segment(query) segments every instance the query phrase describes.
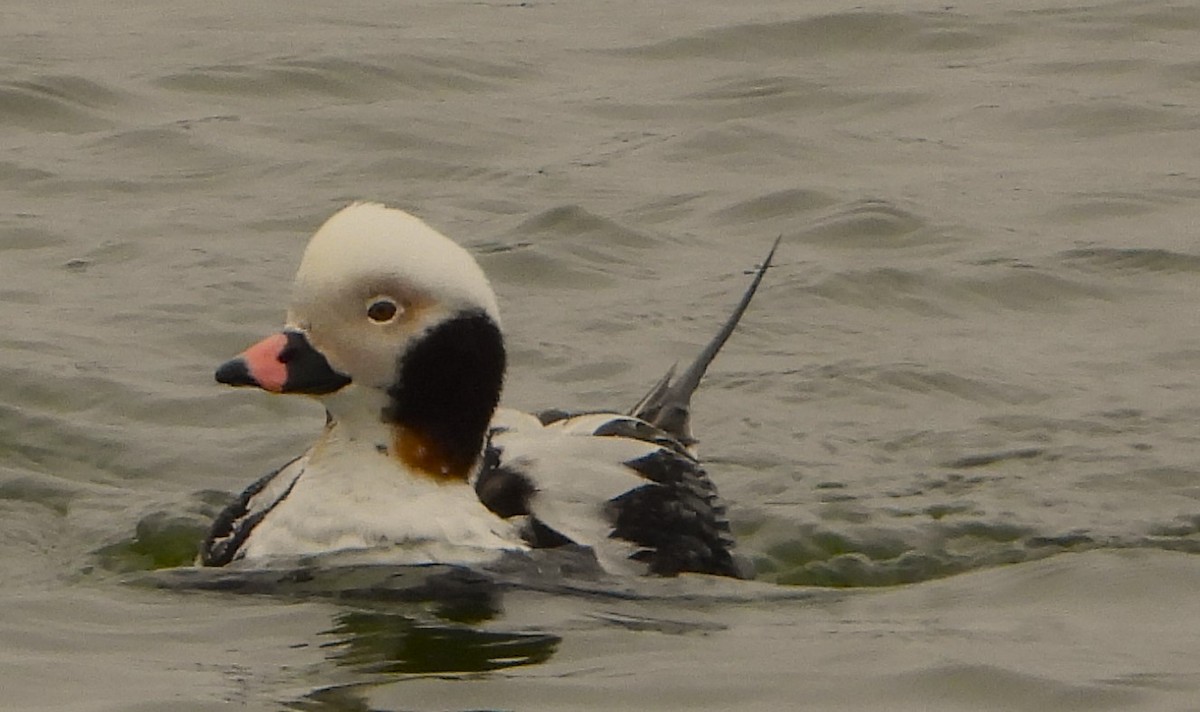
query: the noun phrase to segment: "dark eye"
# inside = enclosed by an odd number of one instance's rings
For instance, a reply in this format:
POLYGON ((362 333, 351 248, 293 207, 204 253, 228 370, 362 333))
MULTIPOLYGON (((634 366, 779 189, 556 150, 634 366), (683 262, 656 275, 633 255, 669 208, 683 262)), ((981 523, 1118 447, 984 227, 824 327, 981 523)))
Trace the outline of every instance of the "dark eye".
POLYGON ((388 298, 377 298, 370 303, 367 309, 367 314, 368 318, 377 323, 385 323, 390 321, 397 315, 399 308, 395 301, 388 298))

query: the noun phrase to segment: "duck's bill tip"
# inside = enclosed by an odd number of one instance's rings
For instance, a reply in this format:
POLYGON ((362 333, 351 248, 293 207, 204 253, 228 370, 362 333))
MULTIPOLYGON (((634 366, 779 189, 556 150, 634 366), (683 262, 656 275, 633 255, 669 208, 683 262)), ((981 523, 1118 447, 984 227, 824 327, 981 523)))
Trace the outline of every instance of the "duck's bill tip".
POLYGON ((351 382, 349 377, 334 370, 324 356, 311 345, 303 333, 295 331, 287 331, 269 336, 219 367, 215 373, 216 382, 233 386, 250 386, 276 393, 301 393, 313 395, 323 395, 337 391, 351 382))
POLYGON ((263 387, 252 375, 245 360, 239 356, 220 365, 215 372, 215 380, 219 383, 232 386, 242 386, 263 387))

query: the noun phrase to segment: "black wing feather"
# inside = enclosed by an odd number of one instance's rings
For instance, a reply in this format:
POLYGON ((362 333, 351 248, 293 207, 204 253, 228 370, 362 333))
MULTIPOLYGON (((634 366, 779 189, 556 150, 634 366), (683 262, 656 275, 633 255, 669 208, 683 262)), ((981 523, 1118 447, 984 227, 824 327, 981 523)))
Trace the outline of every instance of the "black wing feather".
POLYGON ((751 576, 746 562, 734 554, 735 543, 726 514, 726 509, 719 497, 715 486, 698 462, 686 455, 673 450, 661 449, 625 464, 646 478, 648 482, 609 501, 606 506, 614 525, 611 536, 632 542, 641 547, 632 557, 647 564, 653 574, 672 576, 685 571, 744 578, 751 576))
POLYGON ((299 476, 295 479, 281 495, 267 506, 251 511, 250 501, 260 493, 279 475, 302 459, 301 455, 256 481, 248 487, 217 516, 200 548, 200 563, 205 566, 224 566, 236 559, 243 545, 259 522, 280 502, 287 497, 299 476))

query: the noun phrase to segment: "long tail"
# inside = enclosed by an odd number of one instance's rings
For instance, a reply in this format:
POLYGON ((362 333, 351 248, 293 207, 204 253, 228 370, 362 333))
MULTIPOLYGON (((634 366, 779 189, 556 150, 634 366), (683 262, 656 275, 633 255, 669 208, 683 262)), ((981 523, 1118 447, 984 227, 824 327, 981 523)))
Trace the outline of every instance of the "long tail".
POLYGON ((676 366, 671 368, 628 413, 650 423, 673 436, 687 446, 696 443, 690 432, 690 401, 708 367, 733 332, 752 299, 768 268, 783 235, 776 239, 735 309, 712 340, 708 343, 678 380, 672 383, 676 366))

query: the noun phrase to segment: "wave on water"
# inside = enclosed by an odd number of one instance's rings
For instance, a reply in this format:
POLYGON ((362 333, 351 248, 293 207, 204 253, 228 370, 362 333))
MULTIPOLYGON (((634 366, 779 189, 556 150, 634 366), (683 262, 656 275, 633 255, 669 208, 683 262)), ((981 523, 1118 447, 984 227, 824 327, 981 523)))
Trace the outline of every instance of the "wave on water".
MULTIPOLYGON (((912 519, 911 525, 855 523, 860 517, 852 501, 837 503, 837 488, 833 488, 825 498, 826 522, 805 525, 774 521, 754 534, 764 549, 755 559, 762 580, 790 586, 813 586, 847 588, 890 586, 932 580, 969 572, 1087 551, 1142 550, 1200 553, 1200 516, 1184 514, 1160 523, 1147 523, 1142 533, 1079 529, 1057 530, 1041 528, 1036 523, 1014 521, 1001 515, 981 518, 976 503, 961 500, 926 504, 910 510, 897 505, 892 516, 912 519), (836 522, 839 510, 848 522, 836 522)), ((974 463, 964 459, 967 469, 1002 459, 1028 459, 1046 456, 1035 448, 977 456, 974 463)), ((934 488, 951 492, 959 488, 971 489, 977 476, 964 474, 929 483, 934 488)))
POLYGON ((928 219, 910 210, 883 199, 862 199, 841 207, 802 232, 798 239, 803 242, 822 246, 848 248, 890 248, 895 249, 947 242, 948 237, 937 230, 928 219))
POLYGON ((878 267, 870 269, 846 270, 825 277, 808 286, 798 287, 804 292, 826 299, 835 304, 887 311, 900 311, 928 317, 969 317, 999 309, 1025 313, 1061 312, 1073 304, 1108 300, 1112 292, 1106 287, 1036 269, 982 269, 969 276, 950 276, 939 270, 878 267))
POLYGON ((1155 248, 1078 248, 1061 252, 1059 257, 1064 264, 1075 269, 1119 275, 1135 275, 1144 273, 1159 274, 1181 274, 1188 275, 1200 272, 1200 255, 1155 248))
POLYGON ((1062 130, 1079 137, 1097 138, 1165 131, 1195 131, 1200 125, 1200 121, 1191 110, 1181 106, 1149 106, 1136 102, 1110 99, 1079 102, 1067 102, 1054 106, 1035 109, 1014 111, 1008 114, 1009 121, 1027 131, 1062 130))
POLYGON ((57 75, 25 80, 0 82, 0 125, 40 132, 85 133, 104 129, 113 126, 113 115, 128 104, 128 98, 121 92, 80 76, 57 75))
POLYGON ((597 214, 576 203, 549 208, 526 219, 509 232, 514 238, 546 245, 549 249, 569 249, 572 261, 585 263, 597 269, 619 269, 640 264, 642 254, 659 246, 659 240, 649 233, 634 229, 612 218, 597 214))
POLYGON ((527 75, 529 70, 519 65, 494 63, 460 56, 401 55, 372 61, 353 60, 337 57, 287 59, 253 64, 222 64, 198 67, 160 77, 155 83, 164 89, 260 99, 264 97, 284 98, 309 95, 345 99, 376 99, 417 91, 476 92, 486 90, 501 82, 519 79, 527 75))
POLYGON ((760 195, 729 205, 717 211, 715 215, 721 223, 741 223, 748 220, 753 220, 757 222, 774 218, 784 218, 794 221, 797 215, 830 207, 838 203, 837 198, 829 193, 808 188, 789 188, 760 195))
MULTIPOLYGON (((791 76, 768 77, 754 76, 724 77, 708 82, 705 88, 679 97, 674 105, 696 116, 702 116, 712 120, 762 119, 775 112, 786 112, 789 116, 845 110, 860 111, 864 113, 885 113, 918 103, 926 98, 919 93, 901 90, 867 91, 837 88, 791 76)), ((632 105, 624 104, 626 112, 632 105)))
POLYGON ((619 51, 633 55, 661 60, 676 60, 688 58, 721 58, 747 60, 842 53, 912 52, 919 53, 960 51, 990 47, 999 41, 997 29, 982 33, 975 24, 952 12, 926 13, 859 12, 828 13, 802 19, 762 24, 751 23, 702 31, 696 34, 619 51))
POLYGON ((653 272, 644 268, 640 254, 657 246, 659 241, 651 234, 633 229, 615 219, 597 214, 576 203, 551 207, 529 217, 500 237, 485 244, 480 254, 481 263, 494 280, 522 285, 523 289, 569 288, 578 290, 617 289, 639 270, 651 276, 653 272))
POLYGON ((1047 212, 1046 217, 1052 220, 1069 224, 1074 224, 1085 221, 1099 221, 1124 217, 1135 217, 1151 214, 1162 209, 1164 206, 1181 202, 1181 196, 1147 193, 1131 193, 1111 192, 1081 195, 1047 212))

